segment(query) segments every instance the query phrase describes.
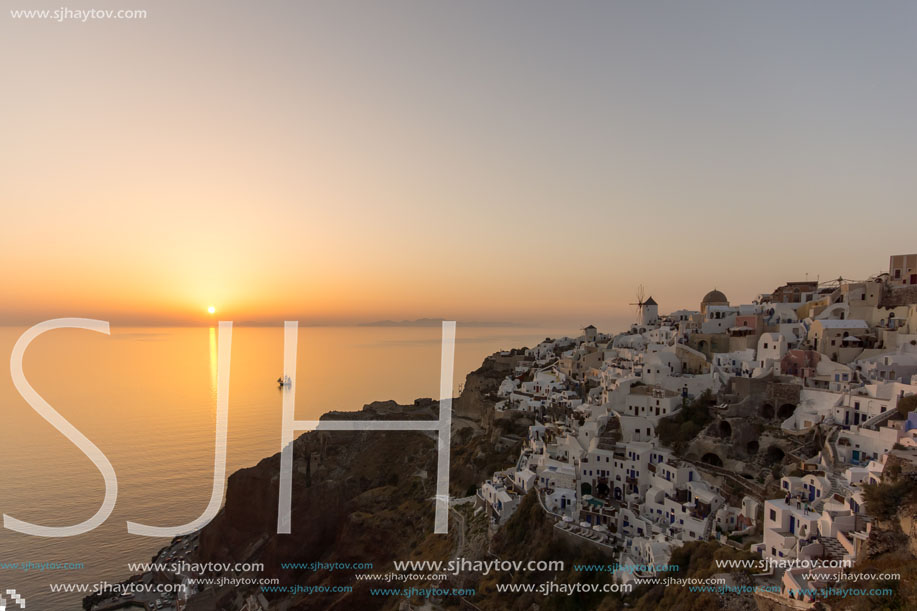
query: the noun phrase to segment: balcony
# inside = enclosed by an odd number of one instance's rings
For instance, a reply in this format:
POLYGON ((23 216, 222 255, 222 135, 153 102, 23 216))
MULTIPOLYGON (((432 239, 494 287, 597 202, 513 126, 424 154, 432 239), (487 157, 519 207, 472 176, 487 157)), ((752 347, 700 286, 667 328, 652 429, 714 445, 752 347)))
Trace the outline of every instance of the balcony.
POLYGON ((685 489, 676 489, 664 495, 669 499, 675 501, 676 503, 683 504, 689 502, 689 492, 685 489))

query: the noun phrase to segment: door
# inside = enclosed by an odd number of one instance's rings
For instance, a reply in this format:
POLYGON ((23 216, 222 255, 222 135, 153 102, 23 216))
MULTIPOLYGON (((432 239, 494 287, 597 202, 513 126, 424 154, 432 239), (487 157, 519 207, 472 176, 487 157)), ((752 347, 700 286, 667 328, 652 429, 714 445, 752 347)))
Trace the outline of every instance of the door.
POLYGON ((795 526, 796 522, 795 521, 795 517, 791 515, 790 517, 789 526, 789 530, 791 534, 795 534, 795 526))
POLYGON ((814 501, 815 497, 815 488, 813 484, 809 489, 809 502, 814 501))
POLYGON ((859 454, 860 454, 859 450, 853 450, 852 453, 852 459, 855 463, 856 462, 859 460, 859 454))

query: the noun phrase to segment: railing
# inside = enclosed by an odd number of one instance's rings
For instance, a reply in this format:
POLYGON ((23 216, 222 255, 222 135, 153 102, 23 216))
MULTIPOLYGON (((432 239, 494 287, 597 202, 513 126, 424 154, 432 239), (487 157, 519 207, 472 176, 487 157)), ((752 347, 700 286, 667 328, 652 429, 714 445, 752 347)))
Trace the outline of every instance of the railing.
POLYGON ((874 416, 859 425, 862 428, 868 428, 876 430, 880 424, 884 423, 897 413, 897 410, 893 410, 889 409, 874 416))
POLYGON ((754 595, 761 598, 775 602, 780 605, 799 611, 808 610, 812 608, 812 603, 797 600, 772 592, 765 590, 757 590, 754 595))
POLYGON ((615 538, 615 534, 610 532, 606 533, 597 533, 597 531, 593 531, 602 536, 606 540, 601 540, 588 537, 580 531, 581 527, 572 524, 570 529, 561 527, 561 524, 567 524, 563 522, 558 522, 553 526, 558 530, 567 534, 573 535, 583 540, 613 551, 615 547, 612 543, 606 542, 615 538))
POLYGON ((759 498, 763 499, 765 495, 765 488, 756 484, 751 481, 736 475, 731 471, 724 468, 715 466, 700 462, 689 461, 700 470, 705 471, 724 478, 745 489, 759 498))

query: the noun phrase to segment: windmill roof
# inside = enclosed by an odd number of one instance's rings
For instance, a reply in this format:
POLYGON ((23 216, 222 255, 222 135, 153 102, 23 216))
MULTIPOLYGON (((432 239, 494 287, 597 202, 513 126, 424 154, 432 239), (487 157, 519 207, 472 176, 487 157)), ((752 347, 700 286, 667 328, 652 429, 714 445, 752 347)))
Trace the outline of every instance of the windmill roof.
POLYGON ((650 296, 643 304, 644 306, 649 305, 658 305, 656 301, 650 296))

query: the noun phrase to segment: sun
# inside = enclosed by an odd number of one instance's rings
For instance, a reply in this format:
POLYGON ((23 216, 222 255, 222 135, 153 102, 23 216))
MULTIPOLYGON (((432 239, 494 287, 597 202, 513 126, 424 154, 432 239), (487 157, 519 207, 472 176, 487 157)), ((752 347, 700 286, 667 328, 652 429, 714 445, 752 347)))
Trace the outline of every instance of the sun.
POLYGON ((208 313, 212 315, 213 314, 214 314, 216 310, 214 306, 209 306, 207 309, 208 313))

